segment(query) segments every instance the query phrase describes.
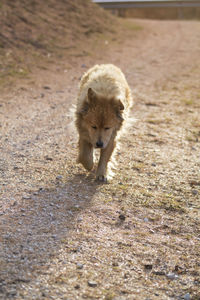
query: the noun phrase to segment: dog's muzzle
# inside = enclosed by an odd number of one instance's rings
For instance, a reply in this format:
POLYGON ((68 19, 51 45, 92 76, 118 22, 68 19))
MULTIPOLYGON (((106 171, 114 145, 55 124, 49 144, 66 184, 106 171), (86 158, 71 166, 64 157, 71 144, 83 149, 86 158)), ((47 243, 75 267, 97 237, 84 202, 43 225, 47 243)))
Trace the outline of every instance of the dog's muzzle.
POLYGON ((98 148, 103 148, 103 142, 101 141, 97 141, 96 146, 98 148))

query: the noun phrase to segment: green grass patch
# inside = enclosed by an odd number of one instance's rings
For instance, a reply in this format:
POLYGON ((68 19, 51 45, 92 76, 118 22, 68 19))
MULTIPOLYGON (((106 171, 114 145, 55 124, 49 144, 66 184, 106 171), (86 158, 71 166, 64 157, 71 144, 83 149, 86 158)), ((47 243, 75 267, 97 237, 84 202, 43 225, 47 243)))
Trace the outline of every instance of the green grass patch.
POLYGON ((185 105, 190 106, 194 104, 194 103, 193 99, 189 99, 185 98, 187 99, 182 99, 182 101, 185 105))
POLYGON ((140 25, 135 23, 131 20, 123 20, 122 24, 124 28, 132 31, 136 31, 143 30, 143 27, 140 25))
POLYGON ((163 208, 167 210, 172 211, 185 212, 185 208, 182 206, 185 205, 181 202, 177 201, 173 195, 169 194, 164 194, 162 195, 160 200, 158 200, 158 207, 163 208))

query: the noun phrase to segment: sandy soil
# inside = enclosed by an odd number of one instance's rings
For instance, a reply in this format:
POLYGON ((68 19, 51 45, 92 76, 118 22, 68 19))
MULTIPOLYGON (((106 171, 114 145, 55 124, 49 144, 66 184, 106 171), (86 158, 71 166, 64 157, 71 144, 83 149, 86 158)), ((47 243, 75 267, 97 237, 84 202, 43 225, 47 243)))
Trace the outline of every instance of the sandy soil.
POLYGON ((200 241, 199 223, 200 181, 200 101, 200 22, 158 21, 133 20, 123 26, 129 33, 109 39, 103 38, 86 55, 73 57, 71 66, 63 59, 56 61, 46 70, 37 70, 28 79, 18 82, 14 89, 5 89, 0 96, 0 172, 1 176, 0 229, 0 299, 113 299, 117 300, 134 299, 199 299, 200 269, 199 253, 200 241), (122 68, 132 89, 135 102, 131 114, 137 120, 121 140, 121 148, 117 155, 118 164, 115 177, 109 184, 97 184, 94 180, 94 174, 87 174, 80 166, 76 165, 76 134, 71 123, 70 108, 75 102, 80 75, 95 63, 113 63, 122 68))

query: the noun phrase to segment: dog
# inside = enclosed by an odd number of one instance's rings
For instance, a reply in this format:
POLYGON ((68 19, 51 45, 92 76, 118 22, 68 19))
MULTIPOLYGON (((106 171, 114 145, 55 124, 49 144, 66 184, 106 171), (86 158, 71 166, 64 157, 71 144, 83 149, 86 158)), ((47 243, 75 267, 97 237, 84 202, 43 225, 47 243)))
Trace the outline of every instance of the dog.
POLYGON ((129 109, 132 104, 132 97, 130 89, 123 73, 119 68, 111 64, 104 64, 100 65, 96 65, 86 72, 81 79, 78 94, 75 115, 75 123, 79 136, 79 140, 78 144, 79 152, 77 162, 82 164, 86 170, 91 171, 94 165, 93 158, 93 150, 96 148, 100 149, 100 156, 96 173, 96 178, 98 181, 107 182, 107 165, 115 148, 118 134, 121 129, 124 122, 127 118, 129 109))

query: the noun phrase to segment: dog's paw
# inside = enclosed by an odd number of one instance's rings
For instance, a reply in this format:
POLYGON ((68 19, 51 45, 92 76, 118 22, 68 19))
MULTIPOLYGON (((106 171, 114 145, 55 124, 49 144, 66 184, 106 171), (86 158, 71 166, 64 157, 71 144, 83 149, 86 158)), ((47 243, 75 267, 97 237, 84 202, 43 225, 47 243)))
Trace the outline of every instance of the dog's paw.
POLYGON ((107 177, 104 175, 97 175, 96 177, 96 181, 106 183, 108 182, 107 177))

